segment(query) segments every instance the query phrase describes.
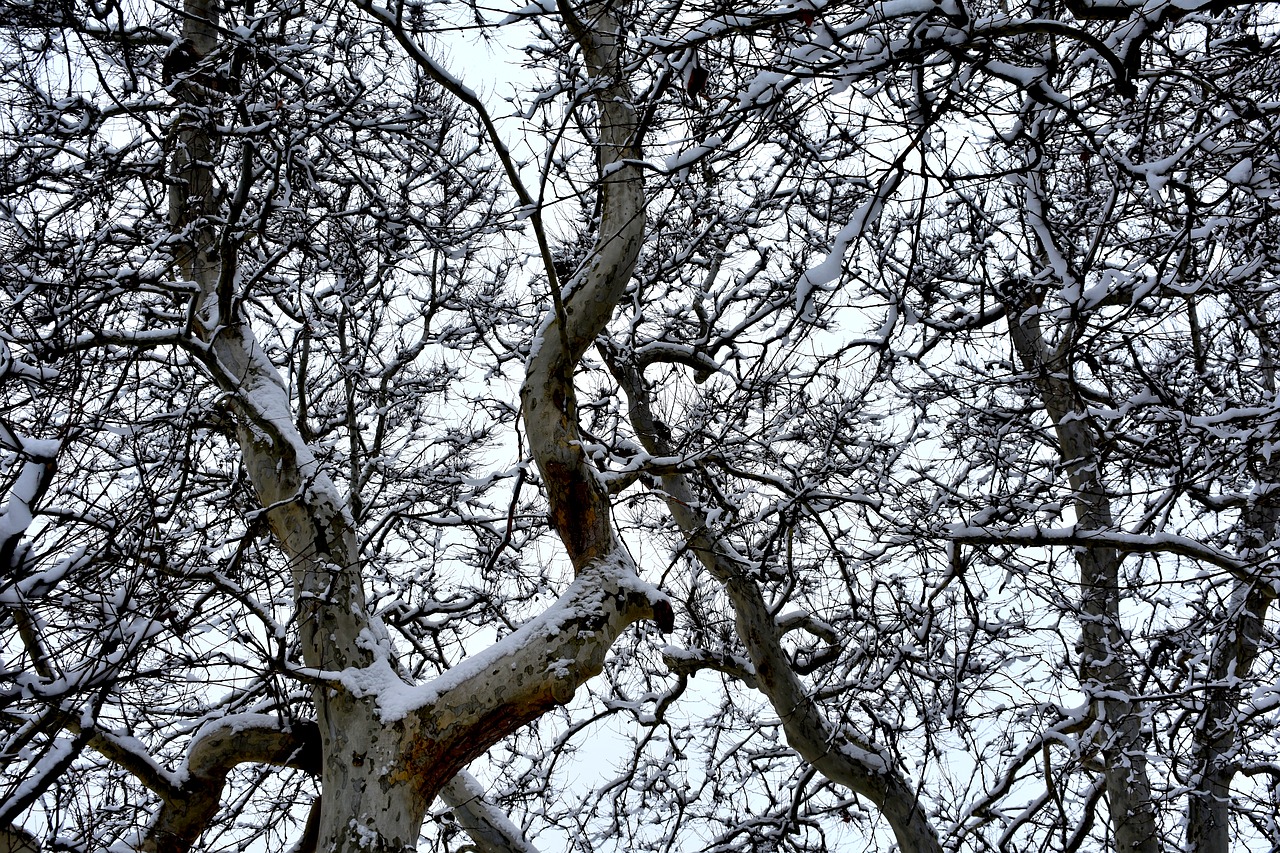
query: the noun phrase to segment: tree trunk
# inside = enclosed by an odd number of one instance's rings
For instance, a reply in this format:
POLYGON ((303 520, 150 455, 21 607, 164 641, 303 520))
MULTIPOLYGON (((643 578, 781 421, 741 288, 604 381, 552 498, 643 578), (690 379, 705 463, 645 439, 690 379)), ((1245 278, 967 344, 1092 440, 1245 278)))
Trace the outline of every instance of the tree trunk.
MULTIPOLYGON (((304 663, 319 671, 335 671, 372 664, 374 647, 388 642, 367 615, 354 526, 335 484, 321 469, 295 427, 286 386, 245 325, 233 314, 232 289, 236 278, 234 248, 224 255, 213 223, 220 204, 214 193, 213 170, 218 142, 212 130, 219 112, 217 97, 192 79, 175 84, 181 103, 172 153, 171 225, 183 238, 178 258, 184 275, 198 287, 197 334, 206 342, 205 362, 217 383, 231 395, 243 465, 292 568, 304 663)), ((319 848, 336 853, 361 850, 394 851, 414 849, 431 795, 414 785, 387 783, 387 768, 397 765, 405 743, 377 719, 377 706, 321 683, 312 689, 322 748, 321 782, 324 794, 320 820, 319 848)), ((208 0, 187 0, 184 35, 202 57, 217 51, 216 6, 208 0)))
MULTIPOLYGON (((1187 848, 1190 853, 1230 853, 1229 818, 1230 787, 1236 773, 1234 759, 1239 740, 1238 723, 1235 719, 1239 692, 1229 684, 1248 675, 1256 659, 1267 610, 1276 595, 1261 583, 1249 585, 1236 580, 1229 606, 1228 624, 1212 651, 1208 674, 1209 686, 1202 718, 1196 730, 1196 777, 1188 808, 1187 848)), ((1270 539, 1274 539, 1275 511, 1266 509, 1272 531, 1270 539)))
MULTIPOLYGON (((181 238, 177 259, 183 275, 197 286, 196 348, 217 384, 226 392, 235 417, 242 462, 278 543, 291 564, 303 661, 315 678, 312 694, 319 732, 321 797, 315 847, 328 853, 414 850, 428 806, 452 777, 498 740, 571 698, 578 686, 601 671, 608 649, 628 624, 660 614, 669 621, 671 607, 657 590, 642 583, 611 529, 607 494, 581 448, 572 373, 583 353, 608 322, 635 268, 644 228, 643 186, 636 158, 636 115, 619 65, 621 30, 615 14, 603 6, 590 10, 591 27, 569 20, 598 86, 601 227, 592 264, 569 293, 560 294, 534 342, 522 394, 530 445, 549 491, 551 517, 577 570, 577 579, 551 608, 522 629, 439 679, 411 694, 419 698, 402 707, 410 689, 397 675, 389 636, 367 609, 355 523, 342 495, 321 467, 296 428, 287 387, 247 327, 234 313, 235 249, 220 250, 212 167, 217 153, 215 94, 192 81, 177 81, 174 90, 181 104, 171 139, 170 225, 181 238)), ((159 851, 189 849, 216 809, 217 795, 188 798, 174 792, 150 833, 159 851)), ((212 0, 187 0, 184 33, 200 56, 213 53, 219 44, 212 0)), ((496 845, 511 827, 493 835, 494 820, 472 821, 496 845)), ((237 222, 219 222, 219 229, 235 229, 237 222)))
POLYGON ((597 93, 596 100, 600 112, 597 154, 600 200, 600 226, 589 265, 555 297, 555 310, 546 316, 531 353, 522 390, 522 408, 531 450, 548 491, 551 522, 563 540, 576 569, 621 550, 611 527, 608 495, 594 468, 587 461, 582 447, 573 374, 582 356, 604 329, 627 286, 637 262, 645 230, 645 204, 634 98, 621 70, 622 38, 618 14, 607 4, 592 4, 580 10, 590 27, 570 11, 565 22, 581 48, 597 93))
MULTIPOLYGON (((1196 730, 1196 785, 1189 798, 1187 833, 1188 853, 1230 853, 1229 817, 1230 787, 1235 775, 1235 753, 1241 738, 1236 718, 1240 693, 1232 684, 1249 676, 1265 634, 1266 614, 1277 596, 1273 585, 1262 578, 1253 583, 1234 579, 1225 627, 1212 648, 1207 676, 1209 685, 1203 713, 1196 730)), ((1274 541, 1280 528, 1280 510, 1269 495, 1243 508, 1237 545, 1244 551, 1261 548, 1274 541)), ((1276 393, 1274 355, 1268 324, 1258 325, 1259 344, 1262 352, 1259 366, 1260 384, 1273 399, 1276 393)), ((1259 460, 1258 469, 1263 483, 1275 483, 1280 477, 1280 465, 1259 460)))
MULTIPOLYGON (((1103 730, 1100 748, 1115 851, 1119 853, 1157 853, 1159 848, 1155 809, 1146 767, 1147 761, 1137 703, 1131 698, 1132 684, 1120 622, 1120 553, 1112 547, 1076 547, 1075 555, 1080 571, 1080 687, 1088 696, 1103 730)), ((1057 438, 1060 461, 1066 470, 1073 494, 1077 525, 1084 530, 1109 530, 1113 525, 1109 495, 1102 480, 1102 464, 1087 417, 1077 405, 1072 390, 1071 368, 1065 354, 1051 355, 1040 330, 1038 306, 1027 301, 1008 304, 1007 318, 1013 343, 1024 369, 1031 375, 1057 438)))

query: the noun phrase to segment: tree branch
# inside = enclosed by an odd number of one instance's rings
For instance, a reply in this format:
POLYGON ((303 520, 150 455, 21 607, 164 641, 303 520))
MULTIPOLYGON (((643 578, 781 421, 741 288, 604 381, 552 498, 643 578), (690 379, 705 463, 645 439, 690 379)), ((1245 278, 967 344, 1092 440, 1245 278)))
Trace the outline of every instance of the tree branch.
MULTIPOLYGON (((690 550, 716 579, 723 584, 733 606, 738 636, 745 646, 755 673, 756 686, 769 700, 780 717, 787 740, 800 756, 833 782, 840 784, 874 804, 888 820, 901 849, 907 853, 941 853, 940 844, 915 790, 882 751, 845 728, 832 726, 814 697, 795 673, 781 642, 784 631, 770 611, 757 584, 746 575, 738 561, 712 532, 706 516, 694 508, 700 504, 685 474, 673 470, 661 476, 663 497, 690 550)), ((645 384, 638 368, 612 358, 607 363, 630 401, 630 420, 645 449, 653 455, 671 455, 675 449, 659 433, 645 384)), ((798 620, 788 618, 788 628, 798 620)))
POLYGON ((319 775, 321 764, 320 730, 314 723, 297 721, 284 728, 273 718, 247 714, 223 718, 203 728, 190 744, 182 784, 176 789, 162 795, 161 805, 141 847, 142 853, 188 853, 216 815, 227 776, 238 764, 257 763, 296 768, 313 775, 319 775))

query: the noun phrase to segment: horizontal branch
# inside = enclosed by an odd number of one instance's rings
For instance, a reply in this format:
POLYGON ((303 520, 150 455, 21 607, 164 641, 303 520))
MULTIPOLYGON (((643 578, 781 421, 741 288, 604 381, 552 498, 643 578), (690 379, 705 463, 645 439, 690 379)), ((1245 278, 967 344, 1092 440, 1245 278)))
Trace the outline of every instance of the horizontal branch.
POLYGON ((239 764, 254 763, 296 768, 313 775, 319 773, 321 757, 320 732, 313 722, 297 721, 285 726, 275 718, 256 714, 242 714, 220 719, 202 729, 190 744, 184 773, 177 775, 182 780, 176 789, 163 793, 161 805, 141 847, 142 853, 188 853, 216 814, 227 776, 239 764))
POLYGON ((687 649, 669 646, 662 650, 662 659, 670 672, 681 675, 691 675, 703 670, 709 670, 721 673, 739 681, 751 689, 757 689, 759 685, 753 666, 750 661, 729 654, 697 649, 687 649))
POLYGON ((1122 553, 1145 554, 1166 554, 1185 557, 1220 568, 1242 581, 1255 582, 1258 578, 1257 568, 1275 555, 1273 545, 1232 553, 1177 534, 1163 533, 1155 535, 1130 534, 1120 531, 1094 530, 1073 526, 1058 528, 1031 526, 1009 529, 980 525, 949 524, 941 526, 941 534, 946 540, 962 544, 991 546, 1042 547, 1069 546, 1093 548, 1100 547, 1112 548, 1122 553))
POLYGON ((554 604, 516 631, 422 686, 407 684, 383 649, 375 650, 376 658, 369 666, 335 671, 300 669, 294 674, 308 680, 319 680, 373 707, 380 725, 395 727, 405 747, 396 767, 385 774, 386 783, 412 785, 429 803, 453 776, 503 738, 552 709, 569 703, 581 685, 602 671, 608 650, 628 626, 647 619, 669 628, 672 617, 671 604, 661 591, 640 579, 624 550, 616 549, 608 558, 580 567, 572 583, 554 604))

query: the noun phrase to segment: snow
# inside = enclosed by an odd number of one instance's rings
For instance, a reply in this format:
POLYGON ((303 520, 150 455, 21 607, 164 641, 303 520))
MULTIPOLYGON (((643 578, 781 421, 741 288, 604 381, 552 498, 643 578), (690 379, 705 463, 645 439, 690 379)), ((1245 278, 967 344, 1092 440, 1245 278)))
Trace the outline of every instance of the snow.
POLYGON ((451 783, 457 793, 461 793, 483 806, 486 821, 505 837, 512 849, 518 853, 537 853, 536 849, 524 839, 524 832, 509 819, 504 811, 491 807, 485 797, 485 792, 476 778, 464 770, 455 775, 451 783))
POLYGON ((1253 176, 1253 162, 1251 158, 1245 158, 1239 162, 1228 171, 1224 177, 1230 183, 1242 185, 1247 185, 1251 183, 1253 176))
POLYGON ((861 765, 871 772, 876 773, 885 773, 891 768, 891 763, 883 754, 861 746, 855 741, 856 735, 850 734, 837 746, 837 751, 843 755, 853 763, 861 765))
POLYGON ((738 96, 738 107, 743 108, 748 108, 773 98, 781 89, 784 83, 792 79, 792 76, 774 71, 758 73, 738 96))
POLYGON ((1012 528, 1004 528, 997 525, 987 526, 985 517, 975 516, 971 524, 955 523, 941 525, 941 532, 950 539, 975 541, 994 540, 1010 543, 1042 545, 1078 545, 1084 543, 1115 548, 1125 552, 1185 554, 1211 565, 1248 576, 1251 581, 1256 581, 1247 568, 1248 555, 1229 552, 1189 537, 1167 532, 1148 534, 1129 533, 1121 530, 1101 530, 1072 525, 1061 527, 1054 527, 1030 524, 1012 528))
MULTIPOLYGON (((610 589, 639 591, 655 603, 667 597, 656 587, 638 577, 629 559, 617 548, 611 556, 582 570, 561 596, 542 613, 506 637, 480 652, 465 659, 424 685, 407 684, 395 670, 383 648, 373 649, 375 660, 366 667, 349 667, 337 673, 315 673, 322 678, 332 678, 358 698, 376 697, 380 718, 387 723, 398 721, 420 709, 434 704, 447 694, 469 683, 483 683, 487 676, 504 681, 512 668, 528 662, 528 655, 546 646, 548 641, 579 639, 561 637, 567 626, 580 620, 585 613, 599 613, 605 599, 614 596, 610 589)), ((545 662, 543 670, 561 678, 569 677, 577 660, 559 657, 545 662)))
POLYGON ((84 566, 90 559, 90 554, 86 546, 80 546, 64 558, 59 560, 50 568, 37 572, 0 592, 0 602, 17 604, 24 598, 38 597, 52 589, 69 573, 84 566))
POLYGON ((526 18, 543 14, 552 14, 556 12, 556 5, 555 0, 536 0, 509 14, 499 21, 498 26, 502 26, 517 22, 526 18))
POLYGON ((59 773, 62 763, 71 759, 76 752, 75 741, 70 738, 55 738, 41 756, 35 768, 30 768, 14 787, 8 788, 5 793, 9 801, 18 801, 34 794, 42 789, 49 774, 59 773))
POLYGON ((349 826, 357 836, 359 845, 363 849, 368 849, 377 850, 382 848, 382 843, 378 832, 371 827, 365 826, 361 824, 354 818, 349 821, 349 826))
POLYGON ((197 738, 223 732, 235 734, 252 729, 279 729, 281 725, 279 716, 247 712, 227 715, 208 722, 201 727, 197 738))
POLYGON ((39 439, 27 436, 22 436, 21 441, 23 452, 31 457, 40 460, 53 460, 61 448, 61 441, 52 439, 39 439))
MULTIPOLYGON (((704 663, 709 660, 707 653, 672 645, 665 645, 660 650, 661 656, 672 661, 682 661, 692 663, 704 663)), ((732 664, 736 668, 749 675, 756 675, 755 665, 746 657, 735 655, 724 655, 720 659, 732 664)))
POLYGON ((60 444, 55 441, 43 441, 20 437, 20 442, 25 455, 34 457, 24 462, 18 476, 9 491, 8 499, 0 513, 0 541, 7 540, 26 531, 34 519, 33 507, 42 479, 48 474, 48 467, 57 454, 60 444))
POLYGON ((668 172, 674 172, 693 164, 724 144, 721 137, 717 135, 711 135, 703 142, 685 151, 670 156, 663 162, 663 169, 668 172))
POLYGON ((795 295, 795 310, 804 318, 812 321, 816 316, 810 297, 815 290, 827 290, 831 282, 837 281, 842 272, 845 257, 855 242, 879 216, 884 204, 897 187, 902 175, 896 171, 885 179, 874 196, 859 206, 847 223, 834 238, 832 248, 823 261, 806 271, 797 283, 795 295))
POLYGON ((184 780, 184 774, 176 774, 170 772, 155 761, 149 749, 137 738, 122 730, 99 731, 99 736, 112 742, 117 748, 127 751, 135 761, 145 764, 156 777, 163 779, 176 788, 181 786, 184 780))

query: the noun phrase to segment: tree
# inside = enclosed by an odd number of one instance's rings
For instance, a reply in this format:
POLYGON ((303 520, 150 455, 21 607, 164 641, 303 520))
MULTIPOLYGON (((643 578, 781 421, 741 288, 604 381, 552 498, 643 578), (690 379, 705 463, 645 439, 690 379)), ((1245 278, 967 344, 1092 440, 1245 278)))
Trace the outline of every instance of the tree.
POLYGON ((1276 514, 1274 312, 1277 24, 1267 4, 800 4, 748 7, 557 2, 509 10, 188 0, 183 7, 8 3, 4 8, 3 450, 4 797, 0 819, 8 844, 54 849, 549 850, 1064 849, 1213 851, 1280 841, 1276 828, 1274 625, 1276 514), (455 31, 526 47, 522 89, 503 110, 441 58, 455 31), (608 773, 573 756, 587 742, 608 773))

